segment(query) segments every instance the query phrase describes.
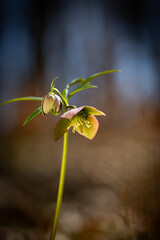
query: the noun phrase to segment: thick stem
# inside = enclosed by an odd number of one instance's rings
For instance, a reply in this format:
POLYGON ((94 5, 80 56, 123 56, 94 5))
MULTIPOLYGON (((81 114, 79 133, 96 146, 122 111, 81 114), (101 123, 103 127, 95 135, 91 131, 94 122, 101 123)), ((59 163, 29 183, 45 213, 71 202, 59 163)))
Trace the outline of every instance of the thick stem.
POLYGON ((61 168, 59 184, 58 192, 57 201, 56 207, 54 220, 51 234, 50 239, 50 240, 54 240, 55 238, 55 236, 57 228, 58 220, 61 206, 63 194, 64 186, 65 177, 66 165, 67 156, 68 140, 68 130, 64 135, 63 150, 62 159, 61 168))

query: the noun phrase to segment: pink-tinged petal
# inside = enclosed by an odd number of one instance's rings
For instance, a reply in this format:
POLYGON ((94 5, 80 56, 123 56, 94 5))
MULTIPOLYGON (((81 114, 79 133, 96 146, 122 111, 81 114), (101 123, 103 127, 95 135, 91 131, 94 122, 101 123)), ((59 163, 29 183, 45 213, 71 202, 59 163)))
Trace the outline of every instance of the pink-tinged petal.
POLYGON ((89 121, 89 124, 86 125, 85 123, 79 128, 75 127, 75 128, 78 133, 91 140, 94 138, 97 132, 99 127, 99 123, 97 119, 93 115, 89 115, 87 121, 89 121))
POLYGON ((80 108, 76 108, 68 111, 64 113, 61 117, 62 118, 71 119, 83 109, 85 107, 78 107, 80 108))
POLYGON ((90 115, 102 115, 106 116, 106 114, 99 110, 93 107, 89 106, 84 106, 83 109, 87 111, 90 115))
POLYGON ((56 94, 52 97, 54 97, 54 101, 53 108, 52 107, 53 114, 59 114, 61 111, 62 107, 62 103, 61 98, 57 95, 56 94))
POLYGON ((43 114, 48 114, 52 108, 54 103, 54 97, 51 95, 45 95, 42 101, 42 110, 43 114))
POLYGON ((59 118, 61 119, 58 121, 54 130, 54 137, 56 142, 60 137, 62 137, 65 132, 71 127, 71 121, 67 119, 63 118, 59 118))

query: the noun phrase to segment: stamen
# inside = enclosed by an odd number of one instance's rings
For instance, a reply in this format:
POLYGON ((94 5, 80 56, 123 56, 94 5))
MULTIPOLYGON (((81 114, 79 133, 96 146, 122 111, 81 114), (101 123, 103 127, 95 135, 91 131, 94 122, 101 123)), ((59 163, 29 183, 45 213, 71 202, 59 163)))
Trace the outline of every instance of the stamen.
POLYGON ((84 124, 89 128, 92 126, 90 122, 91 121, 88 121, 84 116, 80 118, 81 123, 84 124))
POLYGON ((90 128, 92 125, 90 121, 88 119, 88 113, 84 112, 82 112, 78 114, 74 119, 73 121, 72 119, 72 124, 73 128, 72 131, 74 134, 76 130, 81 132, 82 133, 83 133, 83 129, 84 125, 88 128, 90 128))
POLYGON ((75 126, 73 126, 72 133, 75 133, 75 126))

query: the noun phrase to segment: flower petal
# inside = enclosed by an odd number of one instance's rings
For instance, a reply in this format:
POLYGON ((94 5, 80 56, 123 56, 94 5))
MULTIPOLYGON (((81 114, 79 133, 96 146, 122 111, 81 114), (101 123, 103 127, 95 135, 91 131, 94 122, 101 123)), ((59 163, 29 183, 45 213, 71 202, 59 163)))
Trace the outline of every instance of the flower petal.
POLYGON ((59 118, 61 119, 58 121, 54 130, 54 135, 55 141, 56 141, 71 127, 71 121, 67 119, 63 118, 59 118))
POLYGON ((83 109, 85 107, 78 107, 80 108, 76 108, 68 111, 64 113, 61 117, 62 118, 71 119, 83 109))
POLYGON ((53 106, 51 110, 51 113, 55 115, 59 115, 62 109, 62 103, 61 99, 58 95, 54 94, 56 95, 53 95, 53 99, 54 101, 53 106))
POLYGON ((80 128, 75 127, 75 128, 78 133, 91 140, 94 138, 97 132, 99 127, 99 123, 97 119, 93 115, 89 115, 87 120, 89 121, 89 124, 85 124, 84 122, 83 126, 79 127, 80 128))
POLYGON ((101 111, 93 107, 89 106, 81 106, 83 107, 76 108, 68 111, 64 113, 61 117, 62 118, 71 119, 83 109, 87 111, 89 115, 102 115, 106 116, 104 115, 106 114, 101 111))
POLYGON ((87 112, 91 115, 102 115, 106 116, 106 114, 99 110, 93 107, 89 106, 84 106, 83 109, 86 110, 87 110, 87 112))
POLYGON ((43 114, 48 114, 52 108, 54 103, 54 97, 51 95, 45 95, 42 101, 42 110, 43 114))

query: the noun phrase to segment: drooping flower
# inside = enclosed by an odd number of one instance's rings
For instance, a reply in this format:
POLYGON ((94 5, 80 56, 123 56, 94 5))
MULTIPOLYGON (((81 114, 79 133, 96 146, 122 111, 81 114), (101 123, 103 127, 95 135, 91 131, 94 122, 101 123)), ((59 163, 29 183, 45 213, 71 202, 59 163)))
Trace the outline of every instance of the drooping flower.
POLYGON ((45 95, 42 102, 42 112, 44 115, 49 113, 50 112, 55 115, 58 115, 61 111, 62 107, 62 103, 61 99, 58 95, 54 94, 50 94, 50 93, 46 95, 45 95))
POLYGON ((89 106, 81 106, 83 107, 76 108, 68 111, 63 114, 57 124, 55 128, 54 133, 55 140, 58 140, 64 133, 70 129, 70 127, 73 127, 72 133, 76 131, 83 136, 89 139, 93 139, 95 136, 97 132, 99 127, 99 123, 97 119, 94 115, 106 115, 101 111, 100 111, 93 107, 89 106))

